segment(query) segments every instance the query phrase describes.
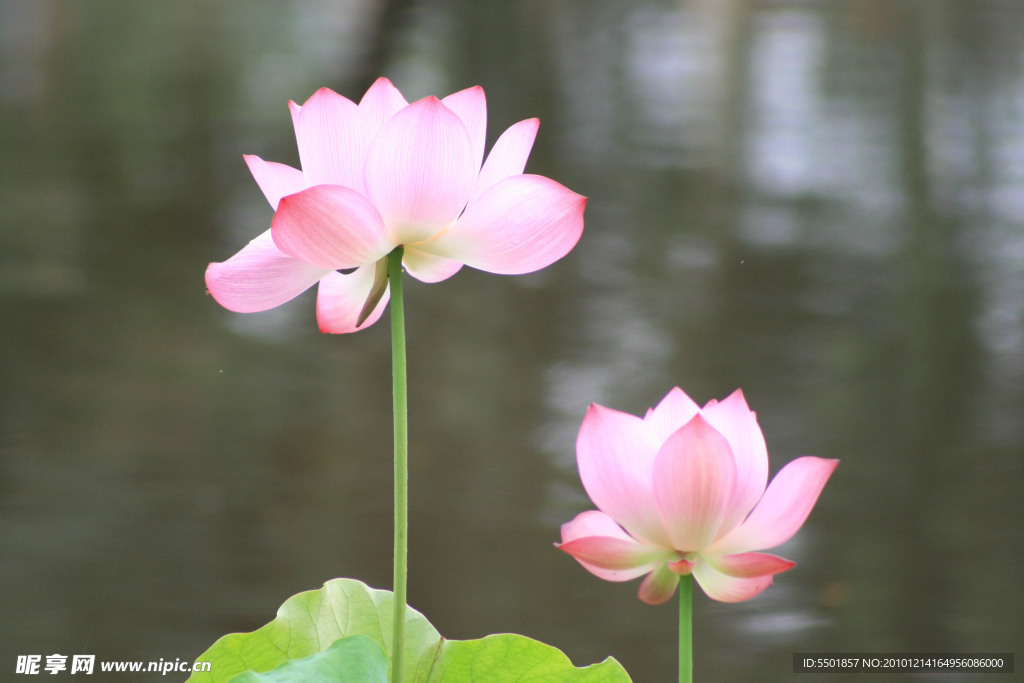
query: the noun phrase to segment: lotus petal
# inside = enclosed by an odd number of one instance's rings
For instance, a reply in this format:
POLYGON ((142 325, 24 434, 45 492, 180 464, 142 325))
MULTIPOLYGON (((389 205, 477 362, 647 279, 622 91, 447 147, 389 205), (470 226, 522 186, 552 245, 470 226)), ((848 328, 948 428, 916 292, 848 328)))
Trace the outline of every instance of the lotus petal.
POLYGON ((244 313, 264 311, 285 303, 303 292, 329 273, 329 269, 322 268, 285 254, 278 249, 272 240, 271 231, 267 230, 225 262, 210 263, 206 271, 206 285, 209 292, 219 304, 231 311, 244 313))
POLYGON ((358 317, 374 283, 375 267, 372 265, 359 268, 348 274, 332 272, 322 279, 319 284, 316 310, 319 327, 322 332, 339 334, 355 332, 367 328, 379 319, 386 307, 390 297, 388 288, 362 325, 358 324, 358 317))
POLYGON ((684 392, 676 386, 662 399, 656 407, 648 410, 644 418, 645 423, 651 431, 652 438, 659 444, 663 443, 675 432, 687 423, 700 412, 699 406, 684 392))
POLYGON ((749 578, 768 575, 773 575, 791 569, 797 563, 770 554, 750 552, 730 555, 710 556, 704 556, 705 561, 717 570, 729 576, 740 578, 749 578))
POLYGON ((588 409, 577 439, 577 461, 583 486, 596 506, 609 515, 637 539, 670 549, 671 542, 654 499, 652 476, 654 460, 657 453, 657 445, 651 441, 641 418, 595 404, 588 409))
POLYGON ((518 122, 506 130, 498 139, 484 162, 468 202, 472 203, 481 193, 489 188, 495 183, 508 177, 522 174, 534 143, 539 126, 539 120, 535 118, 518 122))
POLYGON ((727 514, 736 479, 736 467, 728 441, 704 420, 700 414, 670 436, 660 448, 653 464, 653 490, 670 535, 673 547, 680 551, 699 551, 715 538, 727 514))
POLYGON ((487 118, 485 92, 480 86, 474 86, 448 96, 441 100, 442 104, 459 116, 465 126, 470 138, 473 152, 472 157, 474 171, 479 172, 483 158, 486 134, 486 126, 487 118))
POLYGON ((743 520, 763 494, 768 480, 768 455, 762 432, 757 422, 755 413, 749 409, 741 390, 737 390, 721 402, 713 401, 700 411, 704 419, 728 440, 735 458, 737 477, 736 486, 730 506, 730 514, 723 524, 723 528, 730 529, 743 520))
POLYGON ((455 225, 433 239, 418 246, 425 251, 456 260, 478 269, 498 274, 523 274, 541 269, 566 255, 577 243, 583 231, 583 214, 586 198, 545 177, 526 174, 508 177, 494 184, 471 204, 455 225))
POLYGON ((712 599, 723 602, 741 602, 754 597, 762 592, 772 584, 772 575, 766 575, 749 578, 741 578, 730 576, 719 571, 706 562, 699 562, 692 575, 704 592, 712 599))
POLYGON ((433 255, 419 250, 412 246, 407 246, 404 251, 403 264, 410 275, 423 282, 434 283, 447 279, 460 270, 463 264, 457 261, 433 255))
POLYGON ((370 135, 371 140, 397 112, 409 104, 389 79, 382 77, 377 79, 364 95, 359 104, 360 115, 370 135))
POLYGON ((243 155, 252 175, 275 211, 282 197, 301 191, 306 187, 304 175, 301 171, 286 165, 273 162, 267 162, 254 155, 243 155))
POLYGON ((429 239, 455 222, 464 207, 476 176, 470 137, 461 119, 434 97, 427 97, 401 110, 390 119, 371 144, 367 159, 365 179, 367 194, 383 219, 395 244, 409 244, 429 239))
POLYGON ((319 266, 332 269, 350 268, 373 263, 385 256, 394 248, 378 212, 363 195, 346 187, 335 185, 320 185, 283 198, 272 222, 272 232, 275 243, 283 252, 319 266))
POLYGON ((728 554, 775 547, 790 539, 802 526, 817 500, 826 482, 840 461, 808 456, 804 456, 789 463, 778 472, 768 486, 763 496, 746 519, 739 526, 706 549, 709 554, 728 554))
MULTIPOLYGON (((599 538, 640 545, 620 528, 611 517, 600 511, 592 510, 581 513, 573 520, 563 525, 561 529, 562 543, 555 546, 574 556, 586 569, 600 578, 610 581, 625 581, 644 575, 654 568, 655 561, 651 560, 625 569, 613 569, 593 563, 569 550, 566 545, 587 538, 599 538)), ((649 549, 653 546, 644 546, 649 549)))
POLYGON ((300 107, 292 106, 293 118, 301 165, 307 186, 326 184, 340 185, 361 191, 363 160, 369 143, 368 134, 358 113, 356 104, 344 97, 326 88, 321 88, 300 107))
POLYGON ((655 605, 663 603, 673 596, 679 581, 679 575, 670 569, 667 565, 663 563, 645 577, 638 590, 638 596, 645 603, 655 605))

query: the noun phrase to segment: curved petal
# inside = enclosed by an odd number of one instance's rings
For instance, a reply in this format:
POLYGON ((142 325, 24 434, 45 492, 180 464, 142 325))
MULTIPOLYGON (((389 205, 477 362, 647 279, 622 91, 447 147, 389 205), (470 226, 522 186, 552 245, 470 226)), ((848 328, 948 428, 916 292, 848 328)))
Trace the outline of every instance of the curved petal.
POLYGON ((361 267, 348 275, 333 271, 327 274, 319 283, 316 310, 319 327, 322 332, 335 334, 355 332, 367 328, 380 318, 389 300, 389 289, 385 291, 380 301, 361 326, 357 326, 358 316, 374 283, 374 265, 361 267))
POLYGON ((515 175, 493 185, 470 205, 452 228, 418 247, 426 251, 457 260, 477 269, 500 274, 523 274, 541 269, 565 256, 577 243, 583 231, 583 214, 586 198, 545 177, 532 175, 515 175))
POLYGON ((660 564, 642 582, 638 591, 638 597, 647 604, 655 605, 663 603, 672 597, 678 584, 679 575, 673 571, 665 564, 660 564))
POLYGON ((302 106, 293 101, 289 100, 288 104, 289 110, 293 125, 293 130, 297 132, 298 126, 298 122, 302 106))
POLYGON ((653 465, 658 445, 651 441, 641 418, 595 404, 588 409, 577 438, 577 461, 582 483, 594 504, 620 524, 635 538, 666 548, 671 548, 654 496, 652 482, 653 465))
POLYGON ((361 121, 356 104, 344 97, 326 88, 321 88, 300 107, 292 107, 293 120, 301 165, 307 186, 326 184, 341 185, 361 191, 364 157, 369 144, 369 135, 361 121))
POLYGON ((468 131, 473 151, 474 170, 479 172, 482 163, 485 143, 487 114, 485 94, 483 88, 479 86, 473 86, 448 96, 441 100, 443 104, 459 116, 468 131))
POLYGON ((627 540, 600 536, 589 536, 558 544, 556 547, 573 556, 582 563, 621 574, 635 570, 635 577, 652 570, 658 560, 664 561, 665 551, 656 547, 639 543, 632 539, 627 540))
POLYGON ((539 126, 539 119, 534 118, 518 122, 511 126, 498 138, 484 162, 471 194, 470 203, 477 197, 495 183, 507 177, 522 174, 534 143, 539 126))
POLYGON ((386 77, 379 77, 364 95, 359 104, 360 115, 371 139, 397 112, 408 105, 408 103, 397 88, 386 77))
POLYGON ((562 524, 562 544, 589 536, 605 536, 611 539, 621 539, 625 541, 634 541, 632 537, 612 518, 599 510, 588 510, 577 515, 570 521, 562 524))
POLYGON ((809 456, 804 456, 789 463, 776 474, 762 497, 750 514, 740 525, 707 548, 707 553, 720 554, 730 554, 775 547, 790 539, 804 523, 830 476, 840 461, 809 456))
POLYGON ((286 165, 274 162, 267 162, 254 155, 242 155, 260 189, 276 211, 281 198, 300 191, 306 187, 304 176, 301 171, 286 165))
POLYGON ((735 466, 730 446, 724 437, 698 414, 665 441, 659 450, 653 465, 654 492, 675 549, 681 551, 700 551, 715 538, 727 514, 736 478, 735 466))
POLYGON ((403 264, 410 275, 423 282, 433 283, 448 279, 462 268, 462 263, 423 252, 411 246, 406 246, 403 257, 403 264))
POLYGON ((465 205, 477 173, 473 165, 473 150, 469 135, 461 119, 434 97, 428 97, 406 107, 392 117, 372 142, 367 158, 365 179, 367 194, 379 211, 395 243, 406 244, 427 239, 443 230, 457 218, 465 205))
POLYGON ((365 197, 350 188, 334 185, 319 185, 282 199, 271 225, 274 241, 283 252, 319 266, 332 269, 356 267, 374 262, 386 255, 394 248, 378 213, 365 197))
POLYGON ((211 263, 206 270, 206 285, 209 292, 219 304, 231 311, 246 313, 268 310, 288 301, 304 291, 331 271, 284 254, 276 247, 268 230, 253 240, 245 247, 225 262, 211 263))
POLYGON ((626 540, 634 540, 612 517, 605 513, 597 510, 589 510, 579 514, 571 521, 562 525, 560 530, 562 543, 589 536, 601 536, 626 540))
POLYGON ((716 570, 729 576, 739 578, 750 578, 781 573, 794 567, 797 563, 771 554, 752 552, 728 555, 706 555, 702 558, 716 570))
POLYGON ((600 511, 592 510, 578 514, 576 518, 560 527, 562 542, 555 546, 573 555, 578 562, 594 575, 605 580, 619 582, 638 577, 653 569, 653 565, 641 564, 629 569, 609 569, 590 562, 573 553, 564 546, 568 544, 587 538, 599 537, 622 543, 639 544, 620 528, 612 518, 600 511))
POLYGON ((754 597, 771 585, 773 576, 769 575, 747 578, 732 577, 717 570, 706 562, 699 562, 693 572, 694 578, 708 597, 718 601, 731 603, 744 601, 754 597))
POLYGON ((737 390, 721 402, 711 402, 700 411, 704 419, 728 440, 735 459, 737 474, 736 488, 730 508, 731 514, 723 525, 723 529, 730 529, 743 520, 764 493, 768 477, 768 456, 765 442, 754 412, 749 409, 741 390, 737 390))
POLYGON ((681 388, 675 387, 653 408, 648 410, 644 419, 655 441, 660 444, 667 440, 670 436, 693 418, 701 409, 681 388))

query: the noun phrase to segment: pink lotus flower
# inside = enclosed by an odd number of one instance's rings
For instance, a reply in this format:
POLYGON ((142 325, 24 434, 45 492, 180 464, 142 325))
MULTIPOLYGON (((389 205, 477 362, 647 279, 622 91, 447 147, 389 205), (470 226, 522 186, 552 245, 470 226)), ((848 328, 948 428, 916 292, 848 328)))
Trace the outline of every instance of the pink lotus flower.
POLYGON ((639 599, 651 604, 663 603, 674 594, 680 575, 691 574, 709 597, 724 602, 739 602, 756 596, 771 584, 773 575, 794 567, 795 562, 757 551, 781 545, 799 530, 839 461, 807 456, 792 461, 778 472, 766 490, 769 460, 762 432, 740 389, 721 402, 713 400, 701 409, 680 389, 675 388, 642 418, 597 405, 590 406, 577 437, 577 457, 582 483, 598 510, 585 511, 561 528, 561 548, 597 577, 611 581, 625 581, 647 574, 639 589, 639 599))
POLYGON ((463 264, 492 273, 521 274, 541 269, 567 254, 582 235, 585 198, 546 177, 522 173, 538 128, 537 118, 513 124, 497 141, 484 162, 486 104, 483 89, 475 86, 442 99, 427 97, 409 105, 388 79, 380 78, 357 104, 327 89, 318 90, 302 107, 290 101, 302 170, 247 155, 244 160, 275 211, 270 228, 225 262, 209 264, 206 274, 207 289, 222 306, 236 312, 256 312, 279 306, 318 282, 317 317, 322 332, 351 333, 378 320, 390 296, 381 259, 398 246, 404 246, 404 268, 423 282, 437 282, 452 276, 463 264))

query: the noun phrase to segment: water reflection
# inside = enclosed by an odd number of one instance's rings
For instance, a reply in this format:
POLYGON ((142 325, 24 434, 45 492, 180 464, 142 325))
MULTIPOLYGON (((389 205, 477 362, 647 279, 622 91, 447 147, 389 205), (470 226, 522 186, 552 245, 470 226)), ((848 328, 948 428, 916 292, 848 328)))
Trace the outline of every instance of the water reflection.
POLYGON ((572 442, 589 401, 640 413, 676 383, 703 401, 742 386, 762 421, 774 467, 807 452, 844 460, 804 531, 780 553, 800 563, 763 597, 738 606, 697 599, 697 671, 718 681, 785 679, 793 650, 1007 651, 1020 641, 1020 587, 1024 378, 1024 103, 1020 73, 1024 11, 1005 2, 617 2, 472 4, 393 2, 178 3, 53 1, 0 4, 0 312, 0 535, 4 653, 92 652, 106 659, 190 658, 225 631, 255 628, 290 594, 344 574, 384 588, 390 583, 390 398, 386 324, 347 338, 317 334, 309 295, 270 313, 239 317, 220 310, 202 292, 202 270, 266 227, 271 212, 241 162, 241 153, 296 162, 286 106, 326 84, 352 96, 383 72, 413 97, 482 83, 489 94, 491 139, 516 120, 537 114, 544 123, 529 167, 589 196, 586 236, 570 257, 534 277, 504 278, 472 272, 408 292, 412 399, 412 601, 450 638, 516 630, 557 645, 580 663, 615 654, 640 682, 673 675, 674 613, 640 604, 633 586, 602 583, 550 548, 559 524, 588 506, 575 474, 572 442))

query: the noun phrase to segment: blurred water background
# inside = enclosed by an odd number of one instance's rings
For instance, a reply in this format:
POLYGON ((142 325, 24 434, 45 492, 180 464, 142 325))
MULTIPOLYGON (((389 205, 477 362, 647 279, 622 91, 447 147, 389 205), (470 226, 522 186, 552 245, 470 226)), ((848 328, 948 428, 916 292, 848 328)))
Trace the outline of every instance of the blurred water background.
MULTIPOLYGON (((0 677, 11 679, 17 654, 92 653, 105 660, 193 659, 223 633, 258 628, 288 596, 343 575, 386 589, 391 583, 390 359, 387 320, 353 336, 324 336, 315 329, 313 291, 270 313, 227 313, 204 293, 203 272, 269 226, 271 211, 242 161, 243 152, 298 165, 287 100, 302 101, 323 85, 356 99, 379 74, 389 76, 410 100, 482 84, 489 100, 489 142, 513 122, 538 115, 543 123, 528 168, 589 196, 584 237, 570 256, 536 275, 508 278, 467 270, 430 287, 407 279, 411 430, 410 602, 450 639, 517 631, 561 648, 580 666, 613 654, 638 682, 671 680, 675 670, 675 607, 640 604, 631 584, 600 582, 552 547, 560 524, 589 506, 573 463, 575 434, 590 401, 639 414, 677 384, 702 403, 742 386, 766 433, 773 471, 803 453, 843 459, 802 533, 777 552, 800 563, 761 597, 735 606, 695 598, 696 672, 701 681, 788 681, 793 651, 1018 652, 1024 638, 1024 150, 1024 4, 1010 0, 528 0, 524 1, 376 0, 0 0, 0 677)), ((806 682, 850 677, 802 675, 806 682)))

